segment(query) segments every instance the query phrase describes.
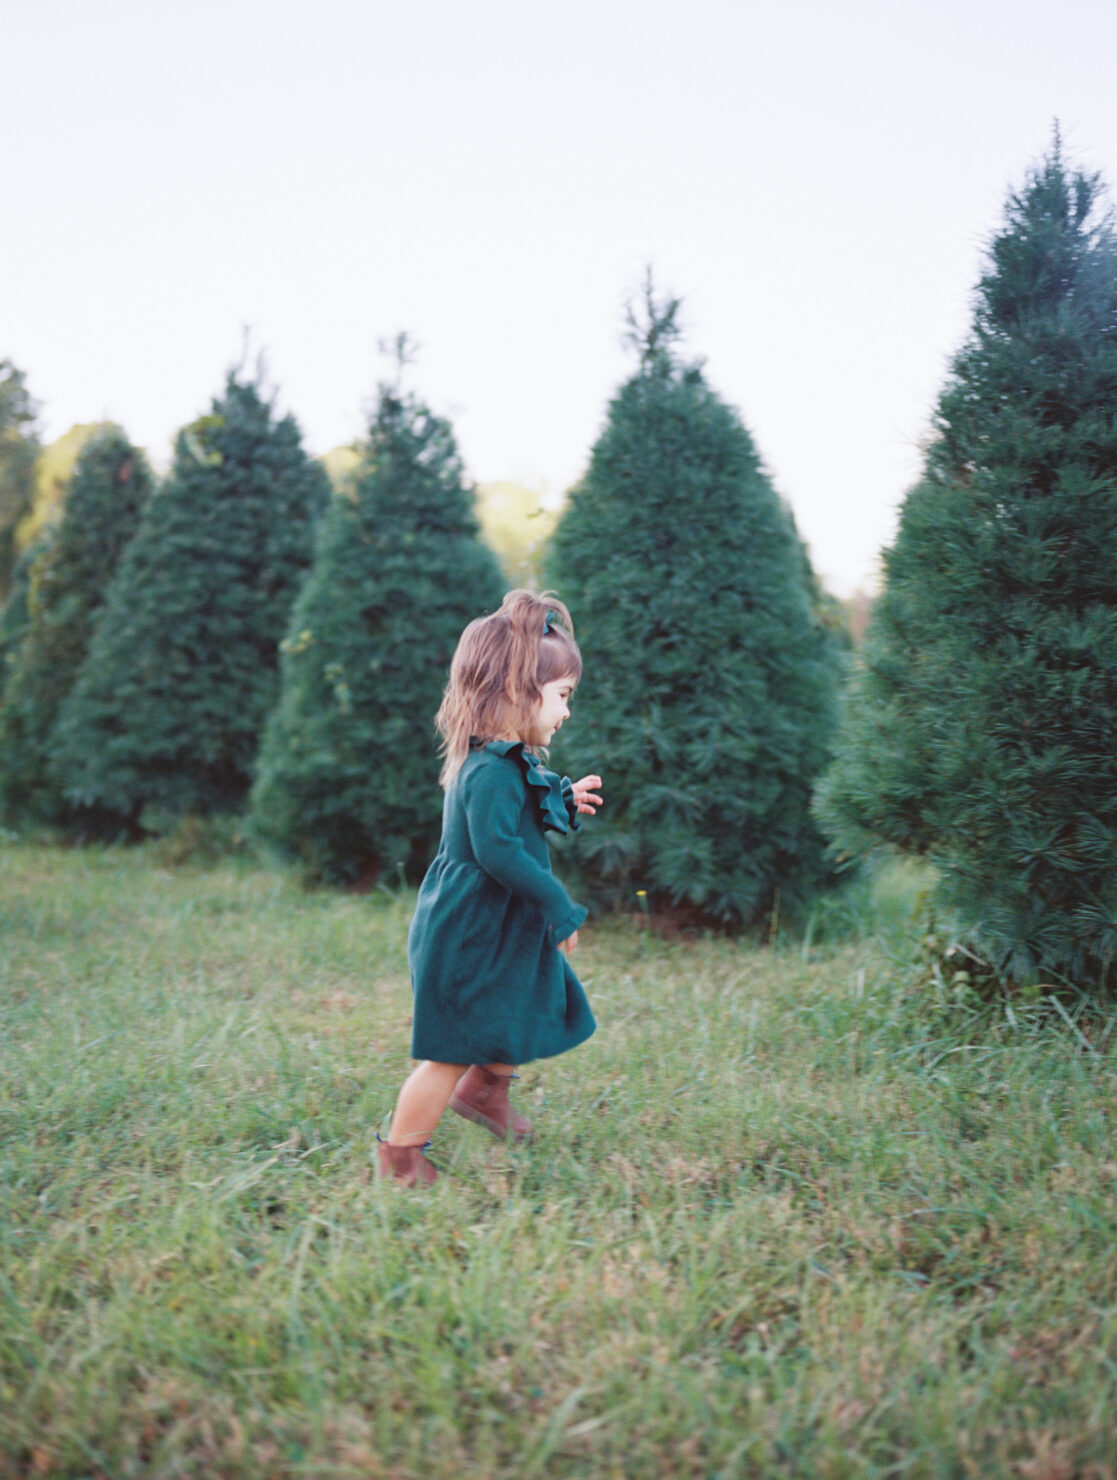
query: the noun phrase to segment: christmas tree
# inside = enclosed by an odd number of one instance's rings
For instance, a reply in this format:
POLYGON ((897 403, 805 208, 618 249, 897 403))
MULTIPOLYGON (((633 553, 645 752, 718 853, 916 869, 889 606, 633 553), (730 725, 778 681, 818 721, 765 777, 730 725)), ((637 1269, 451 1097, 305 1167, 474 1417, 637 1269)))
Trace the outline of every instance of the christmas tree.
POLYGON ((553 541, 547 579, 572 609, 586 665, 572 723, 563 732, 557 758, 572 775, 598 770, 605 779, 607 806, 573 851, 582 882, 600 902, 630 908, 641 889, 656 909, 681 907, 706 920, 737 926, 769 918, 779 899, 792 906, 805 898, 825 871, 823 841, 808 812, 813 780, 828 758, 837 668, 832 637, 815 610, 817 590, 789 509, 777 495, 742 419, 709 386, 701 369, 678 356, 677 302, 657 303, 649 283, 642 317, 629 316, 639 367, 617 393, 583 481, 572 492, 553 541))
POLYGON ((82 666, 113 574, 124 550, 137 531, 140 518, 153 490, 153 479, 145 458, 119 428, 109 428, 85 443, 66 491, 60 519, 30 564, 27 580, 27 623, 20 645, 11 655, 0 711, 0 806, 6 819, 61 823, 69 819, 70 810, 48 762, 48 740, 57 715, 82 666))
POLYGON ((324 516, 313 568, 295 609, 284 648, 282 698, 268 726, 252 803, 257 832, 316 876, 337 881, 369 882, 381 876, 417 878, 437 849, 442 804, 433 723, 458 637, 469 620, 499 605, 503 586, 496 559, 480 540, 472 489, 467 486, 450 425, 397 384, 383 384, 359 464, 324 516))
POLYGON ((1008 202, 977 293, 973 327, 941 395, 923 475, 906 500, 849 705, 839 755, 820 795, 820 813, 851 850, 882 842, 934 860, 941 874, 940 896, 965 940, 1004 977, 1024 983, 1051 977, 1098 988, 1111 982, 1117 939, 1117 566, 1117 251, 1104 211, 1101 181, 1068 166, 1057 134, 1052 149, 1008 202))
POLYGON ((260 733, 278 695, 278 650, 297 588, 310 563, 314 523, 329 494, 326 474, 305 455, 294 418, 276 416, 257 383, 231 376, 209 414, 178 434, 171 474, 146 507, 143 520, 114 577, 85 663, 59 714, 50 754, 70 800, 84 809, 157 829, 186 814, 235 811, 244 805, 251 784, 260 733))

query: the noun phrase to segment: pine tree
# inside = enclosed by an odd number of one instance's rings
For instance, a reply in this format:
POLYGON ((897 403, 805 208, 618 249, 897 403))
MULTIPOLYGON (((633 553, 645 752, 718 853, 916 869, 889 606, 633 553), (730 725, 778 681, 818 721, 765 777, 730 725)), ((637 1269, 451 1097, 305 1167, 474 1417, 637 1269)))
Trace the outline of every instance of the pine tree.
POLYGON ((0 600, 8 598, 20 552, 17 530, 31 509, 35 490, 35 471, 39 448, 36 424, 38 409, 26 387, 25 376, 10 360, 4 359, 0 361, 0 600))
POLYGON ((32 566, 49 543, 52 532, 49 528, 39 533, 17 559, 7 597, 0 609, 0 695, 30 626, 30 612, 29 607, 32 566))
POLYGON ((311 574, 296 606, 284 649, 281 703, 267 727, 252 812, 260 835, 300 861, 312 875, 338 881, 371 881, 380 875, 418 877, 437 849, 441 812, 434 720, 458 637, 469 620, 500 605, 502 584, 496 559, 479 538, 472 490, 466 486, 451 427, 397 385, 383 385, 360 464, 324 517, 311 574))
POLYGON ((840 752, 820 796, 820 813, 853 850, 881 841, 934 860, 942 879, 939 895, 968 944, 1008 979, 1067 978, 1086 986, 1112 982, 1117 938, 1117 422, 1117 248, 1103 212, 1101 182, 1067 166, 1057 134, 1052 149, 1008 201, 977 294, 973 326, 938 401, 934 436, 920 481, 907 497, 850 699, 840 752))
POLYGON ((27 593, 27 625, 22 642, 12 656, 0 710, 0 807, 8 821, 64 822, 69 810, 47 763, 47 741, 62 702, 71 689, 87 653, 95 623, 117 562, 136 529, 154 483, 145 458, 118 428, 108 428, 84 444, 65 494, 61 517, 30 566, 27 593))
POLYGON ((632 909, 636 892, 644 889, 654 908, 686 907, 701 917, 737 927, 770 917, 778 901, 795 906, 824 873, 823 842, 808 813, 812 781, 828 757, 836 669, 830 637, 811 609, 818 593, 790 512, 777 496, 740 416, 710 389, 699 366, 683 364, 677 353, 677 301, 657 304, 649 281, 642 322, 630 312, 631 338, 641 357, 638 370, 617 394, 583 482, 573 490, 554 538, 547 577, 573 612, 586 666, 572 722, 562 733, 557 759, 571 774, 598 769, 605 779, 606 807, 572 852, 582 884, 602 901, 632 909))
POLYGON ((278 650, 296 591, 310 561, 314 522, 329 493, 325 472, 307 458, 293 417, 277 418, 257 382, 242 381, 233 373, 209 414, 178 434, 171 474, 152 499, 115 575, 86 662, 62 708, 51 744, 52 757, 69 799, 81 806, 157 829, 186 814, 237 811, 247 799, 261 730, 278 694, 278 650))

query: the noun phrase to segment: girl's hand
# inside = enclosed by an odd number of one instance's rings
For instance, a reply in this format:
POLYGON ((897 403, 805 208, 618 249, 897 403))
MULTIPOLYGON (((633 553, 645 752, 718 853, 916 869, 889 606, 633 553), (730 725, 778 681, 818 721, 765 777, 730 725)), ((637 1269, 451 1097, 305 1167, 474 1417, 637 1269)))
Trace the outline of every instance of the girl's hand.
POLYGON ((579 813, 593 815, 598 807, 602 805, 603 800, 598 790, 603 785, 600 776, 594 775, 589 775, 572 783, 572 795, 579 813))
POLYGON ((559 943, 559 949, 563 951, 569 956, 577 946, 578 942, 578 930, 559 943))

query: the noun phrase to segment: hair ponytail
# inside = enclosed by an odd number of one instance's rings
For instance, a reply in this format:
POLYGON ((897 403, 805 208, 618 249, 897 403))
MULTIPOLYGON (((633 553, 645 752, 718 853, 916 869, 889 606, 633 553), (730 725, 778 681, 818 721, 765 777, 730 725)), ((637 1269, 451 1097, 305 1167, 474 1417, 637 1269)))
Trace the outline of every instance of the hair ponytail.
POLYGON ((550 593, 537 596, 523 589, 508 592, 498 612, 470 623, 462 634, 451 666, 450 677, 436 721, 443 738, 442 785, 449 785, 467 755, 471 738, 487 741, 510 735, 523 737, 530 724, 544 684, 563 677, 580 678, 582 660, 573 636, 573 625, 567 607, 550 593))
POLYGON ((511 630, 507 661, 506 686, 510 702, 517 710, 528 708, 540 698, 541 690, 538 674, 542 641, 552 622, 551 613, 557 610, 542 599, 524 590, 516 590, 505 597, 500 614, 507 618, 511 630))

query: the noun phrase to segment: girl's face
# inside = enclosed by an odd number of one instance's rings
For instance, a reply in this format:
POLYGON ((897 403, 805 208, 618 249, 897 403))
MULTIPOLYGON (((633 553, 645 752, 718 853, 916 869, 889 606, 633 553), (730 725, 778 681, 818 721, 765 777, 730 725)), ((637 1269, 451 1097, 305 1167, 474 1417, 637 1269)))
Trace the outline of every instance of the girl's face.
POLYGON ((569 716, 569 704, 575 688, 575 679, 563 677, 544 684, 533 715, 530 736, 525 737, 531 745, 548 746, 554 735, 569 716))

